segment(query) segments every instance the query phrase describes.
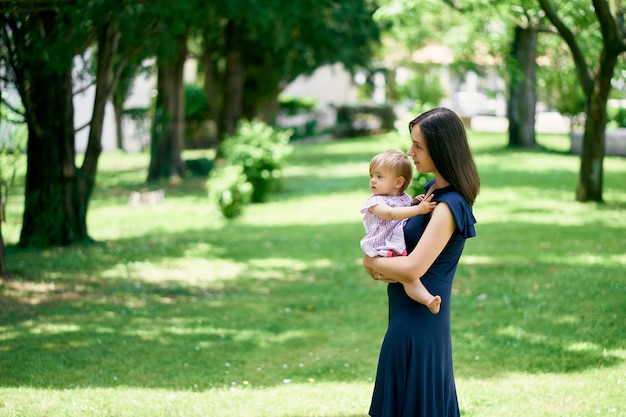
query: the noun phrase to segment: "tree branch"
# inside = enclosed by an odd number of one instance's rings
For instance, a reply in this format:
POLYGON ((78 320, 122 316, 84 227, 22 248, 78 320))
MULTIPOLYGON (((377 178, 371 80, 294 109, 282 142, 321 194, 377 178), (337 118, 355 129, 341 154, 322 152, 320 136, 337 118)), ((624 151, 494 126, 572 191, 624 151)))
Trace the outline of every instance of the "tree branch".
POLYGON ((25 113, 17 109, 10 104, 4 97, 0 95, 0 101, 5 105, 13 112, 25 118, 25 113))
POLYGON ((593 89, 594 81, 593 76, 585 59, 585 57, 574 35, 568 27, 561 21, 556 12, 547 0, 538 0, 539 4, 546 14, 546 16, 562 37, 569 47, 572 54, 576 69, 577 76, 580 82, 586 96, 590 96, 593 89))
POLYGON ((82 94, 83 93, 91 87, 95 85, 95 80, 92 80, 91 82, 83 86, 77 90, 72 93, 74 95, 82 94))
POLYGON ((91 122, 91 120, 90 120, 81 126, 75 129, 74 132, 75 134, 81 131, 90 126, 91 122))
POLYGON ((593 0, 594 11, 600 23, 601 29, 603 36, 603 41, 605 48, 618 53, 626 51, 626 45, 624 41, 622 32, 615 17, 611 11, 608 2, 605 0, 593 0))
POLYGON ((458 11, 462 11, 463 9, 461 5, 455 4, 457 3, 453 0, 443 0, 443 2, 452 8, 458 10, 458 11))

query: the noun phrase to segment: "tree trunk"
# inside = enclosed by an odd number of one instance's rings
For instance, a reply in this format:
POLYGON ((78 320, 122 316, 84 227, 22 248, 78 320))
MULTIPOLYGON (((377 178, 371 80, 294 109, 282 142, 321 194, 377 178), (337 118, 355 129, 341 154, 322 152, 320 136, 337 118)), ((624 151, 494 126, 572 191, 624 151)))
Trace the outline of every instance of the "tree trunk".
POLYGON ((250 114, 250 119, 255 118, 264 122, 267 124, 271 125, 275 124, 276 120, 278 114, 280 109, 279 96, 278 90, 275 94, 270 97, 264 97, 265 100, 262 105, 258 105, 252 110, 255 112, 250 114))
POLYGON ((112 103, 114 111, 115 124, 116 138, 116 145, 118 150, 124 151, 124 141, 122 125, 123 121, 123 97, 122 97, 113 93, 112 98, 112 103))
POLYGON ((2 226, 5 220, 6 212, 5 213, 6 201, 6 196, 9 192, 4 190, 8 190, 8 185, 2 177, 3 173, 2 169, 0 169, 0 277, 8 277, 9 275, 8 265, 6 259, 5 246, 2 231, 2 226))
POLYGON ((85 217, 81 216, 80 199, 77 195, 73 120, 74 116, 72 100, 72 63, 69 59, 63 67, 53 71, 48 70, 43 62, 30 62, 27 67, 28 76, 19 90, 26 108, 28 132, 27 163, 25 190, 25 204, 19 244, 23 246, 45 247, 69 244, 88 239, 86 225, 81 223, 85 217))
POLYGON ((80 233, 87 237, 86 219, 89 202, 95 185, 98 161, 102 151, 102 134, 104 122, 106 104, 114 88, 112 76, 113 70, 113 61, 116 53, 120 35, 116 24, 109 24, 104 26, 99 36, 98 47, 96 81, 94 104, 87 146, 83 163, 78 173, 77 180, 79 203, 78 207, 79 220, 78 225, 83 229, 80 233))
POLYGON ((588 101, 587 110, 587 117, 582 142, 581 161, 577 185, 577 192, 576 199, 581 202, 592 201, 602 202, 603 172, 603 162, 605 150, 605 130, 607 119, 607 112, 606 108, 611 87, 611 81, 617 62, 617 54, 612 54, 603 49, 601 53, 600 66, 591 96, 588 101))
POLYGON ((180 50, 176 58, 172 60, 159 59, 157 81, 158 94, 153 122, 151 140, 151 157, 147 181, 152 182, 162 178, 170 179, 184 176, 185 169, 182 157, 184 130, 184 87, 183 72, 186 55, 186 43, 187 35, 182 35, 180 42, 180 50))
POLYGON ((210 115, 215 123, 217 132, 218 148, 223 135, 222 119, 220 105, 220 97, 223 96, 222 91, 219 87, 218 77, 219 73, 213 60, 212 49, 213 45, 209 42, 210 37, 206 34, 203 53, 201 59, 202 64, 204 68, 204 91, 207 99, 210 115))
POLYGON ((116 128, 116 141, 118 149, 124 151, 124 135, 123 131, 124 109, 124 104, 138 71, 139 64, 125 64, 122 69, 117 68, 120 74, 119 79, 115 84, 111 96, 111 101, 113 106, 116 128))
POLYGON ((536 29, 531 27, 527 28, 516 26, 514 39, 512 47, 512 56, 518 67, 511 72, 510 93, 508 107, 509 133, 509 147, 524 148, 531 148, 537 146, 535 135, 535 110, 537 99, 535 78, 536 68, 536 50, 538 35, 536 29))
POLYGON ((9 277, 10 275, 6 258, 5 246, 2 231, 2 225, 4 221, 4 217, 2 210, 0 210, 0 277, 9 277))
POLYGON ((224 135, 232 135, 236 130, 238 121, 242 113, 243 93, 245 78, 245 70, 243 61, 241 36, 242 32, 241 26, 231 21, 227 24, 226 31, 227 40, 226 71, 226 90, 224 94, 224 100, 223 119, 222 123, 224 135))

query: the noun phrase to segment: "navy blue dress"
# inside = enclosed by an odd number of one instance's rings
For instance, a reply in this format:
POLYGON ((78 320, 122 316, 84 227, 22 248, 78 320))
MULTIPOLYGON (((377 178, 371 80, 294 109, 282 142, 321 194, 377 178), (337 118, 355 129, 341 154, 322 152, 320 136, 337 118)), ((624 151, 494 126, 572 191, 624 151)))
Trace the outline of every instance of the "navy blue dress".
MULTIPOLYGON (((475 220, 471 207, 453 185, 434 191, 434 201, 447 203, 454 217, 456 228, 450 240, 440 255, 422 278, 423 285, 434 295, 440 295, 442 299, 440 311, 437 315, 431 313, 427 307, 409 298, 401 284, 388 284, 389 314, 388 328, 381 348, 372 400, 369 413, 373 417, 460 417, 453 371, 450 322, 450 304, 453 279, 466 239, 475 236, 475 220)), ((408 253, 412 252, 426 227, 431 215, 419 215, 407 220, 404 231, 408 253)), ((432 180, 425 188, 432 185, 432 180)))

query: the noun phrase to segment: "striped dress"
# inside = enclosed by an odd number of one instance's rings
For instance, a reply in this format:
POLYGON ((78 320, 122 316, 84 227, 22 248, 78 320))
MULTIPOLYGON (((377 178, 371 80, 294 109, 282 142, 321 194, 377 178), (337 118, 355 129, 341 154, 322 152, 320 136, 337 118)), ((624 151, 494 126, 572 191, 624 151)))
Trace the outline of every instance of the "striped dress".
POLYGON ((413 200, 408 194, 404 193, 398 196, 380 195, 371 195, 361 209, 361 213, 364 214, 363 223, 366 233, 360 242, 361 248, 366 255, 371 256, 396 256, 406 254, 406 249, 404 239, 403 227, 405 220, 388 220, 382 219, 369 212, 369 208, 379 204, 384 203, 391 207, 411 206, 413 200))

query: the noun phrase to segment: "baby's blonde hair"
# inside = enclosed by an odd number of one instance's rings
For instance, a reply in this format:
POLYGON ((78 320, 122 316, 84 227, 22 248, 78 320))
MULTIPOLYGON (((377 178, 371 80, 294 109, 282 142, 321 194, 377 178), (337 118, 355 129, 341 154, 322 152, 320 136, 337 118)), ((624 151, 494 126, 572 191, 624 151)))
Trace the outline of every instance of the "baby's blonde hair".
POLYGON ((397 149, 390 149, 375 155, 371 160, 369 167, 370 176, 379 167, 385 170, 388 170, 397 176, 401 176, 405 179, 402 188, 401 186, 400 192, 404 192, 408 187, 412 180, 413 172, 411 163, 407 155, 403 152, 397 149))

